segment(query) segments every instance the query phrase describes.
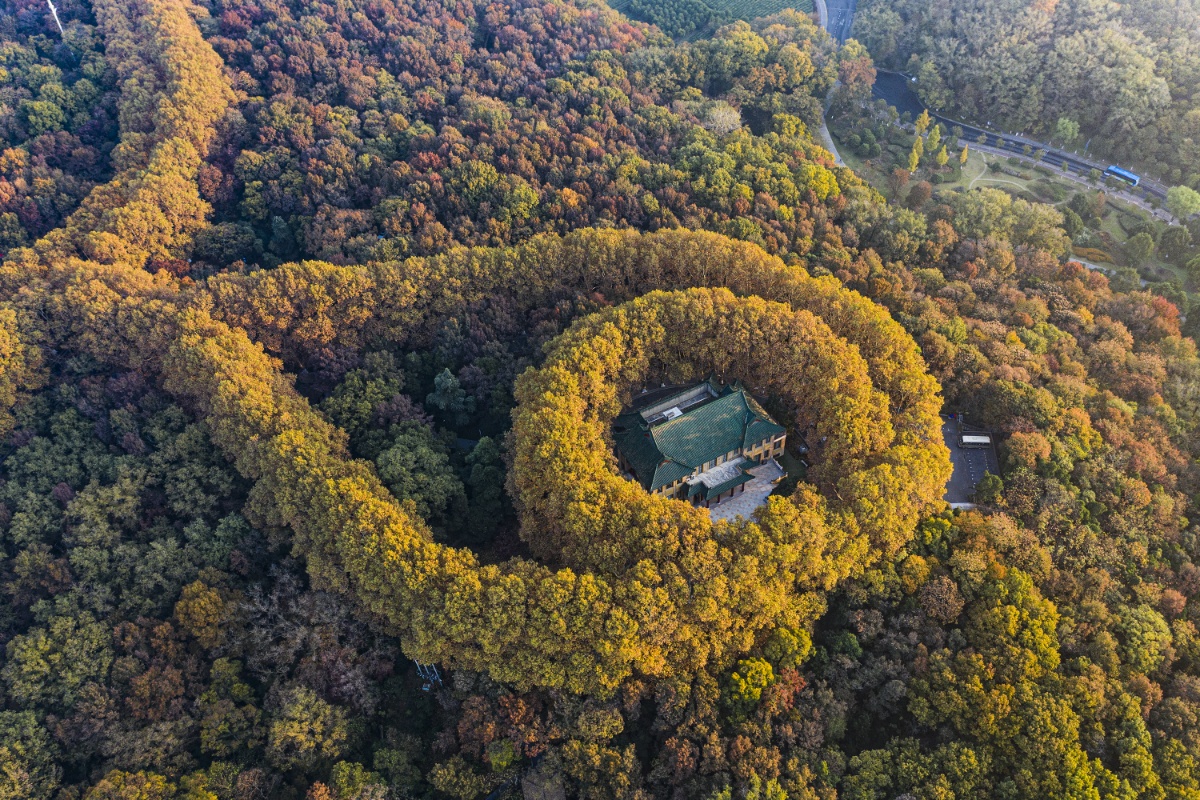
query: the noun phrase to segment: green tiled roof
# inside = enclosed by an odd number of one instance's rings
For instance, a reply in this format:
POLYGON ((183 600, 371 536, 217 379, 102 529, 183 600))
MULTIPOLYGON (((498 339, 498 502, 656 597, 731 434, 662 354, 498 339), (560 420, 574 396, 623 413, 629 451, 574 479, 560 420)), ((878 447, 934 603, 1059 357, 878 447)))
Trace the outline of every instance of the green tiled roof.
POLYGON ((688 475, 695 469, 732 451, 744 449, 786 431, 778 425, 739 387, 725 387, 720 396, 689 409, 681 416, 649 426, 637 411, 621 415, 614 423, 614 439, 618 448, 632 467, 640 483, 648 490, 653 491, 688 475))
POLYGON ((717 485, 712 487, 706 487, 702 494, 703 499, 707 500, 716 497, 725 492, 741 484, 748 482, 753 479, 752 475, 745 471, 741 471, 733 478, 717 485))

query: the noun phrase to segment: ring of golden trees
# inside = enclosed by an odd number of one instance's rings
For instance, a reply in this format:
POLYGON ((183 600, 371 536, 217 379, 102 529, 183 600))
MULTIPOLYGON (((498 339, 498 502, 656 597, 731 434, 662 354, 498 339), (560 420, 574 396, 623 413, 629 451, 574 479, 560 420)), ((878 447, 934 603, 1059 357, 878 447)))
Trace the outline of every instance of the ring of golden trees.
POLYGON ((311 262, 189 285, 141 267, 158 254, 184 250, 208 209, 194 192, 195 170, 231 95, 215 59, 182 4, 170 0, 102 1, 99 16, 138 68, 127 74, 121 104, 159 110, 151 125, 121 131, 130 156, 113 184, 99 187, 62 229, 29 249, 13 251, 1 269, 0 400, 7 404, 43 381, 42 351, 76 351, 115 369, 144 369, 207 421, 213 440, 254 485, 245 511, 259 527, 290 531, 317 587, 347 592, 416 659, 481 670, 507 683, 605 695, 631 675, 679 678, 703 664, 728 662, 776 626, 801 626, 822 610, 821 592, 843 577, 892 554, 907 540, 923 507, 938 502, 950 465, 938 431, 938 389, 911 338, 884 310, 830 278, 816 279, 751 245, 704 233, 581 230, 563 237, 543 236, 509 249, 461 249, 434 257, 348 268, 311 262), (483 566, 473 553, 435 543, 426 524, 390 496, 368 464, 349 458, 344 435, 312 409, 283 370, 325 347, 423 346, 445 318, 498 294, 526 311, 583 295, 630 303, 581 320, 552 345, 545 365, 519 379, 511 485, 523 511, 523 535, 545 559, 483 566), (689 378, 709 371, 740 377, 779 399, 797 419, 814 422, 826 442, 810 486, 770 503, 754 522, 716 526, 685 504, 648 497, 613 473, 603 431, 631 386, 652 373, 689 378), (188 54, 189 75, 176 76, 181 54, 188 54), (169 182, 188 191, 158 191, 169 182))

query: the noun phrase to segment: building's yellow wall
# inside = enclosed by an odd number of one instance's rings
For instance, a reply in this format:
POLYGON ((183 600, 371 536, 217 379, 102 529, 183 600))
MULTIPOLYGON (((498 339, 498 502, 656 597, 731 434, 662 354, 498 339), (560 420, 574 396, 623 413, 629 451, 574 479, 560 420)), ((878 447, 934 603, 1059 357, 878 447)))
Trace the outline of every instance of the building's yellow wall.
MULTIPOLYGON (((786 433, 778 441, 764 440, 749 448, 742 450, 733 451, 725 456, 718 458, 716 462, 708 462, 702 467, 696 468, 689 477, 694 477, 711 465, 723 463, 737 456, 741 456, 749 460, 757 460, 764 454, 769 458, 777 458, 783 454, 786 443, 786 433)), ((658 489, 653 493, 668 497, 676 496, 680 487, 685 484, 687 477, 678 479, 671 484, 658 489)))

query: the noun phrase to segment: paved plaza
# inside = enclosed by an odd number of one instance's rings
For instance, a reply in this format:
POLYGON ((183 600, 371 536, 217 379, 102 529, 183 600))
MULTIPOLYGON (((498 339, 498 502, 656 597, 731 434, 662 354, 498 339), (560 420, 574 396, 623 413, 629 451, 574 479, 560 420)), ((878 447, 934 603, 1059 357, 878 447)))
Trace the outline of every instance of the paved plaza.
POLYGON ((715 522, 719 520, 732 520, 740 516, 748 519, 757 508, 763 504, 776 487, 777 483, 785 474, 781 466, 774 459, 769 461, 748 471, 755 477, 746 484, 743 492, 723 501, 709 509, 711 519, 715 522))

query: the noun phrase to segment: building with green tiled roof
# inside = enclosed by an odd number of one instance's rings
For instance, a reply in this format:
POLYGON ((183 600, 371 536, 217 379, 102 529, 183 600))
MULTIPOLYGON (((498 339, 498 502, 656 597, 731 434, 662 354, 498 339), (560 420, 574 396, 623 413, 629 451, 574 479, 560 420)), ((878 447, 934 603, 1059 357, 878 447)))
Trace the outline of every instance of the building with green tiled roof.
POLYGON ((786 429, 776 423, 738 383, 724 385, 711 380, 680 391, 641 409, 624 413, 615 420, 613 430, 618 459, 622 469, 633 476, 647 491, 708 506, 736 493, 752 478, 748 469, 782 455, 786 441, 786 429))

